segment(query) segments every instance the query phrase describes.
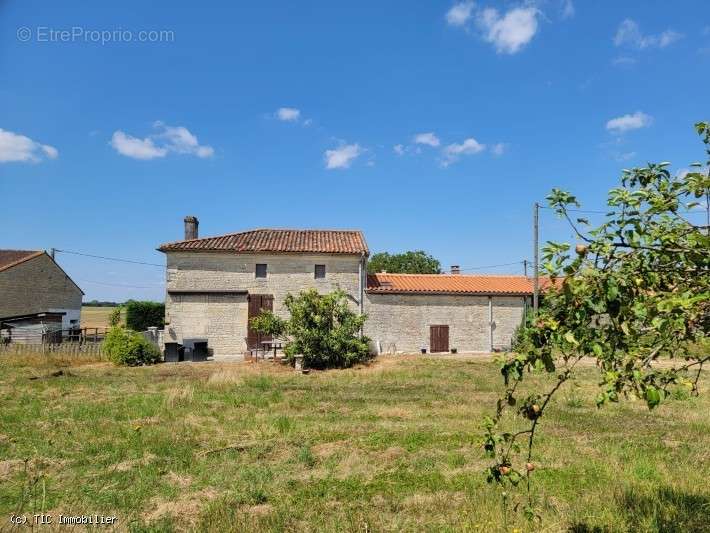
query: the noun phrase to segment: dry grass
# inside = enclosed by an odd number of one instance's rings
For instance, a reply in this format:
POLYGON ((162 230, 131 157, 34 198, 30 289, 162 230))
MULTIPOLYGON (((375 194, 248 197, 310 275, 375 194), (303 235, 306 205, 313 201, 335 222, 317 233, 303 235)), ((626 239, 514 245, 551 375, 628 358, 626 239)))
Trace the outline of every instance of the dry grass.
MULTIPOLYGON (((81 326, 91 328, 106 328, 110 327, 109 322, 109 317, 115 308, 113 307, 104 307, 82 306, 81 311, 81 326)), ((122 319, 125 319, 125 310, 122 313, 122 319)))
MULTIPOLYGON (((162 365, 144 368, 117 368, 104 363, 81 364, 38 358, 0 360, 0 517, 19 508, 28 514, 44 508, 74 513, 117 514, 120 530, 160 531, 504 531, 498 492, 485 484, 482 470, 487 464, 479 446, 481 416, 493 409, 501 374, 488 358, 384 357, 372 365, 348 370, 297 374, 279 365, 224 363, 162 365)), ((593 400, 598 379, 593 367, 583 368, 576 386, 564 390, 542 422, 535 485, 542 522, 529 523, 517 515, 508 520, 508 531, 694 531, 710 521, 710 491, 706 482, 710 471, 710 398, 677 396, 651 414, 639 401, 595 409, 593 400)))

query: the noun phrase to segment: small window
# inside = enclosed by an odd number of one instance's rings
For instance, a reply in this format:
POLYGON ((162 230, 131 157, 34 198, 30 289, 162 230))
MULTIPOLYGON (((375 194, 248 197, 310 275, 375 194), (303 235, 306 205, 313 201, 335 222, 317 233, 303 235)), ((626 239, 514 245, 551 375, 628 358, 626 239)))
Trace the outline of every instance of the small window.
POLYGON ((267 264, 256 264, 255 277, 258 278, 266 278, 267 276, 267 264))
POLYGON ((315 279, 324 279, 326 274, 326 266, 324 265, 317 265, 319 264, 315 265, 315 279))

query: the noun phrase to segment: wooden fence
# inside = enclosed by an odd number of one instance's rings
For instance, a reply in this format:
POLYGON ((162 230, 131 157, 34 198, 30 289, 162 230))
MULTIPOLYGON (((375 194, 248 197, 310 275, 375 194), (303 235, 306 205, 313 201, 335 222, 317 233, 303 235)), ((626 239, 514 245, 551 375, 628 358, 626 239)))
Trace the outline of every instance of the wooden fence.
POLYGON ((105 358, 103 352, 101 343, 82 343, 65 342, 57 344, 34 344, 12 343, 6 344, 0 343, 0 355, 26 354, 41 355, 53 355, 73 357, 84 357, 101 360, 105 358))

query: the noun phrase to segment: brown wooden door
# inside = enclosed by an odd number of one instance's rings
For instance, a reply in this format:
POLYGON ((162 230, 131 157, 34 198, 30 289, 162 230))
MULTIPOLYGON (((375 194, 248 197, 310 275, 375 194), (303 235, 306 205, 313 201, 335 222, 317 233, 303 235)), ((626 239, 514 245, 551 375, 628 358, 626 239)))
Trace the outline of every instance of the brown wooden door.
POLYGON ((263 348, 262 342, 272 340, 271 335, 261 335, 252 329, 250 324, 252 318, 258 316, 264 310, 273 311, 273 296, 271 295, 250 294, 248 301, 248 318, 249 322, 247 336, 247 347, 250 349, 263 348))
POLYGON ((449 325, 432 325, 430 328, 430 352, 434 353, 437 352, 449 352, 449 325))

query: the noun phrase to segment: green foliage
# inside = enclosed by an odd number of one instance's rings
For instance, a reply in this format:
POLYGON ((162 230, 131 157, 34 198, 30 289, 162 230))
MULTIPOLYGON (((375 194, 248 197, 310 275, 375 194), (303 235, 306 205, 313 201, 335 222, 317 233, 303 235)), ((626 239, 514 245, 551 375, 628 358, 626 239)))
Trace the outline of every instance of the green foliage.
POLYGON ((157 347, 144 338, 140 333, 120 327, 112 327, 107 334, 103 344, 103 350, 111 361, 116 365, 127 366, 135 366, 151 364, 159 362, 161 355, 157 347))
POLYGON ((384 271, 391 273, 432 274, 436 274, 441 273, 441 265, 439 261, 430 255, 423 251, 410 251, 399 254, 390 254, 386 252, 375 253, 368 262, 367 269, 368 273, 376 273, 384 271))
MULTIPOLYGON (((517 354, 501 360, 501 371, 506 390, 497 403, 496 415, 485 420, 484 450, 495 462, 488 471, 489 481, 517 486, 520 472, 527 476, 528 508, 531 504, 530 479, 535 431, 549 402, 564 383, 574 377, 575 366, 584 357, 594 358, 601 374, 601 389, 596 399, 597 407, 630 396, 643 400, 650 410, 657 407, 680 386, 697 395, 702 366, 710 357, 706 348, 710 326, 710 228, 688 213, 710 195, 710 178, 706 170, 673 176, 667 162, 623 171, 621 186, 609 191, 606 220, 592 230, 587 219, 573 218, 571 208, 580 207, 576 197, 555 188, 548 197, 550 207, 570 224, 579 244, 549 242, 543 249, 543 267, 553 283, 546 290, 538 315, 530 318, 514 339, 517 354), (551 373, 557 380, 549 390, 518 399, 516 389, 530 371, 551 373), (516 406, 520 417, 513 430, 502 428, 510 421, 502 415, 511 406, 516 406), (515 468, 514 460, 527 461, 524 467, 515 468), (667 364, 655 364, 661 357, 667 364), (522 438, 528 446, 519 445, 522 438)), ((710 127, 703 122, 695 126, 705 143, 710 167, 710 127)))
POLYGON ((122 307, 119 306, 114 308, 110 313, 108 318, 108 322, 111 327, 115 327, 120 325, 121 321, 121 317, 122 307))
POLYGON ((259 332, 285 341, 284 351, 288 359, 293 360, 295 355, 302 354, 304 366, 308 368, 345 368, 370 358, 368 343, 369 339, 359 335, 366 318, 354 312, 348 305, 347 295, 341 290, 321 296, 315 289, 300 292, 298 296, 287 295, 284 302, 291 315, 286 321, 267 310, 251 320, 251 327, 259 332))
POLYGON ((156 327, 160 328, 164 327, 165 307, 164 303, 148 301, 137 301, 131 300, 126 303, 126 326, 135 331, 145 331, 149 327, 156 327))

